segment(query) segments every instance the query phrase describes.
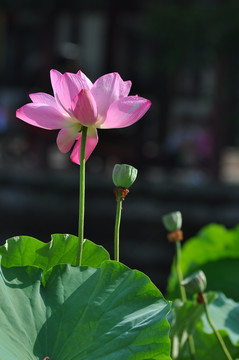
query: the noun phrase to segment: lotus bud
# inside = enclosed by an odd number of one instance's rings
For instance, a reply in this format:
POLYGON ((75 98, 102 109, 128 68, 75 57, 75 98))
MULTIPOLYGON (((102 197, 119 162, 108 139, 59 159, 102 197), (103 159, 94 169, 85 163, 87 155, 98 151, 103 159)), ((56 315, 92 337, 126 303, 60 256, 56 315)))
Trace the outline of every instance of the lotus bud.
POLYGON ((133 184, 136 179, 138 171, 137 169, 132 166, 125 164, 116 164, 113 169, 112 177, 114 185, 117 187, 128 188, 133 184))
POLYGON ((183 285, 187 291, 194 294, 195 293, 200 294, 198 293, 203 293, 206 288, 207 284, 206 276, 202 270, 199 270, 183 280, 181 283, 181 285, 183 285))
POLYGON ((167 231, 168 230, 169 232, 173 232, 177 230, 180 230, 182 226, 182 215, 180 211, 175 211, 177 212, 172 212, 163 216, 162 219, 162 221, 167 231))

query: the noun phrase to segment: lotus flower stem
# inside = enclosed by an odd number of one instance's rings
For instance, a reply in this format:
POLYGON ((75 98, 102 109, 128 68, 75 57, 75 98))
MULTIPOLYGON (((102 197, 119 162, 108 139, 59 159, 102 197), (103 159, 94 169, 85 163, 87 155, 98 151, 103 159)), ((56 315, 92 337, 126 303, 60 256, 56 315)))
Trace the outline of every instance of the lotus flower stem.
POLYGON ((181 245, 180 241, 177 241, 175 242, 176 246, 176 266, 178 277, 180 289, 181 296, 181 300, 182 299, 184 303, 185 301, 186 303, 187 299, 185 288, 181 285, 182 280, 183 282, 183 277, 180 264, 181 260, 181 245))
MULTIPOLYGON (((181 283, 183 280, 183 276, 182 274, 180 262, 181 262, 181 245, 180 241, 177 241, 175 242, 176 246, 176 266, 178 277, 180 289, 181 297, 182 301, 185 302, 187 301, 187 297, 185 288, 181 284, 181 283)), ((190 356, 192 360, 196 359, 195 358, 195 349, 193 336, 190 334, 188 334, 188 341, 190 356)))
POLYGON ((117 195, 117 201, 116 216, 115 223, 114 242, 114 259, 115 261, 119 261, 119 235, 121 218, 122 204, 122 192, 118 191, 117 195))
POLYGON ((223 340, 223 339, 218 331, 215 327, 211 319, 209 314, 207 302, 205 297, 203 295, 203 299, 204 301, 202 302, 203 304, 206 317, 215 335, 216 336, 219 343, 225 355, 226 359, 230 360, 234 360, 233 359, 230 354, 223 340))
POLYGON ((112 179, 115 186, 114 192, 116 199, 117 204, 115 224, 114 241, 114 260, 119 262, 119 236, 121 216, 122 206, 122 202, 125 198, 129 192, 129 187, 133 184, 137 177, 138 170, 132 166, 127 164, 116 164, 113 169, 112 175, 112 179))
POLYGON ((87 127, 83 126, 82 129, 81 149, 80 158, 80 174, 79 195, 79 215, 78 236, 78 246, 76 264, 77 266, 81 266, 82 254, 83 249, 84 231, 84 223, 85 201, 85 149, 86 145, 87 127))
MULTIPOLYGON (((181 229, 182 225, 182 215, 180 211, 175 211, 177 212, 172 212, 165 215, 161 218, 166 229, 169 231, 168 236, 168 240, 171 242, 175 242, 176 250, 176 269, 178 277, 179 284, 182 302, 186 302, 187 300, 186 291, 183 285, 182 286, 183 277, 181 269, 181 243, 180 243, 183 239, 183 233, 181 229)), ((193 336, 189 332, 188 337, 189 351, 191 360, 195 360, 195 349, 193 336)))

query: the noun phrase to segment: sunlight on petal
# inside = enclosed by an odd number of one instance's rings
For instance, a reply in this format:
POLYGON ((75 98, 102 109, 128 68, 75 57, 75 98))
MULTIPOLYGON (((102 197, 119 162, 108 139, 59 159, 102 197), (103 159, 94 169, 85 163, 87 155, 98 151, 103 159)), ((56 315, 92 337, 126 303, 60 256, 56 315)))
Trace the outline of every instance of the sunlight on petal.
POLYGON ((130 96, 128 97, 122 98, 112 104, 109 109, 104 120, 99 127, 103 129, 118 128, 122 128, 127 127, 133 124, 139 120, 147 111, 151 105, 151 103, 149 100, 136 96, 130 96))

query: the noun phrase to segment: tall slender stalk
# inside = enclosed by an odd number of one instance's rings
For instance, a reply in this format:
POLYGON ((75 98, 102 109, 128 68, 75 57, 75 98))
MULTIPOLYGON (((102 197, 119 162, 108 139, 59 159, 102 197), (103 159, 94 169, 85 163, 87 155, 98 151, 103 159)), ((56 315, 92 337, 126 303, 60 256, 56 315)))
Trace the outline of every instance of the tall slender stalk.
POLYGON ((211 319, 209 314, 207 302, 205 297, 204 295, 204 299, 203 304, 206 317, 215 335, 216 336, 219 343, 221 347, 223 352, 224 352, 226 359, 231 360, 233 360, 223 340, 223 339, 218 331, 215 327, 211 319))
POLYGON ((114 241, 114 259, 115 261, 119 261, 119 237, 120 225, 121 217, 122 199, 122 192, 119 191, 117 195, 117 202, 116 215, 115 222, 114 241))
POLYGON ((112 174, 112 179, 115 186, 114 193, 116 197, 117 204, 115 224, 114 237, 114 260, 119 262, 119 236, 121 216, 122 206, 122 202, 125 198, 129 192, 129 188, 135 181, 137 176, 138 170, 132 166, 127 164, 115 164, 112 174))
MULTIPOLYGON (((187 301, 186 291, 184 287, 180 284, 183 280, 183 276, 182 274, 180 262, 181 262, 181 245, 180 241, 176 241, 176 266, 178 277, 180 289, 181 297, 182 301, 185 302, 187 301)), ((192 360, 195 360, 195 349, 193 337, 191 334, 188 334, 188 340, 190 356, 192 360)))
POLYGON ((183 280, 183 276, 182 274, 180 262, 181 262, 181 245, 180 241, 176 241, 176 266, 179 283, 181 296, 183 302, 186 302, 187 300, 186 292, 184 287, 181 284, 181 283, 183 280))
POLYGON ((78 247, 77 252, 76 265, 79 266, 81 265, 83 247, 84 233, 84 224, 85 202, 85 149, 86 145, 87 127, 82 126, 82 131, 81 145, 80 162, 80 173, 79 194, 79 213, 78 234, 78 247))

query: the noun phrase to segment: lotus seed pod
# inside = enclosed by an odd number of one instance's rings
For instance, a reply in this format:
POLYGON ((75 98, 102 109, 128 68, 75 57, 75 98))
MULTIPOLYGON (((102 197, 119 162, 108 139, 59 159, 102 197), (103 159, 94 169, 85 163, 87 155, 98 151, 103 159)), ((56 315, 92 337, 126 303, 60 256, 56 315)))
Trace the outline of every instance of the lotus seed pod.
POLYGON ((182 226, 182 215, 180 211, 175 211, 177 212, 172 212, 163 216, 162 217, 162 221, 166 229, 170 232, 177 231, 175 230, 180 230, 182 226))
POLYGON ((187 291, 194 294, 195 293, 202 293, 206 289, 207 283, 206 277, 203 271, 201 270, 199 270, 183 280, 181 283, 181 285, 183 285, 187 291))
POLYGON ((112 177, 114 185, 117 187, 129 188, 134 182, 135 181, 137 176, 138 170, 132 166, 125 164, 116 164, 113 169, 112 177))

